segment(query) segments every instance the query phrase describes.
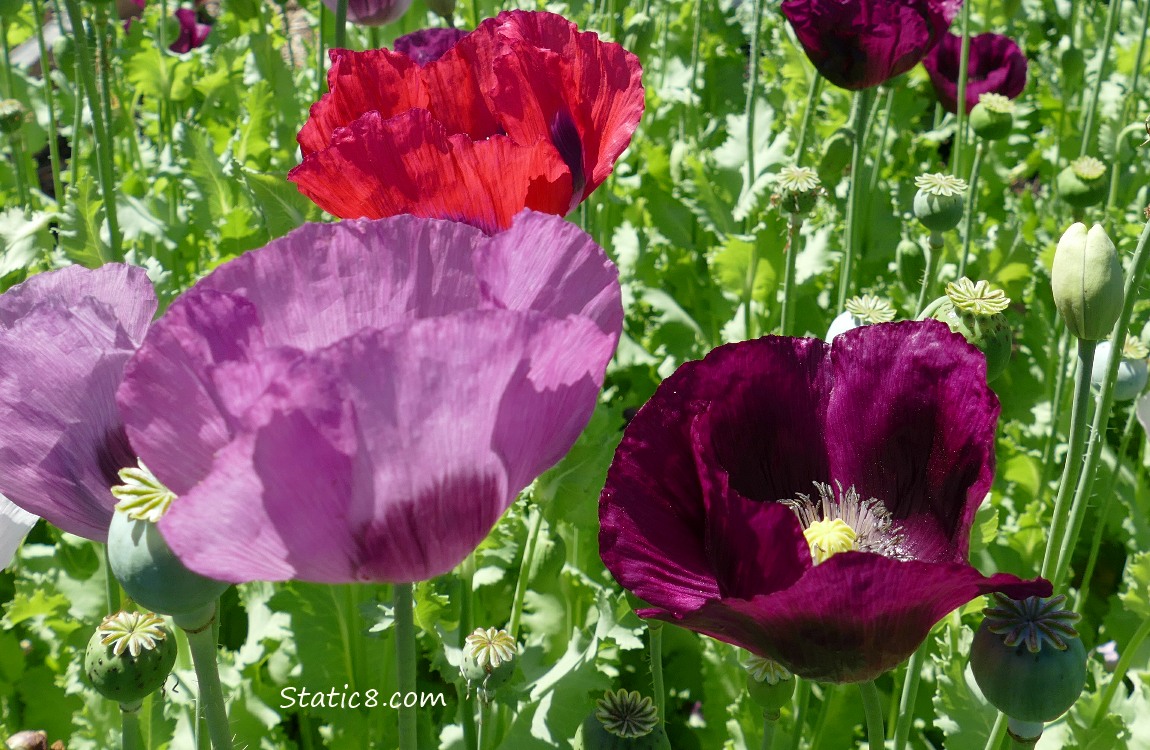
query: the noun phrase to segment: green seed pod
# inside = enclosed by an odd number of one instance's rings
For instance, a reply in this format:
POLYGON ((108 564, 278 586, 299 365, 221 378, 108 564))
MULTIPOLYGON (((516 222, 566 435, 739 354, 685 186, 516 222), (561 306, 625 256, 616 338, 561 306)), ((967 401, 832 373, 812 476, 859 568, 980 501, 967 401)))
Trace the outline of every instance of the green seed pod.
POLYGON ((670 750, 669 740, 650 697, 643 697, 636 691, 618 690, 614 692, 608 691, 597 703, 596 710, 586 718, 576 733, 573 744, 574 750, 670 750))
POLYGON ((507 631, 494 628, 478 628, 471 635, 466 636, 460 667, 461 675, 467 683, 468 691, 475 685, 479 699, 489 703, 493 692, 511 679, 516 669, 517 644, 507 631))
POLYGON ((995 605, 984 610, 986 617, 978 629, 971 647, 970 664, 976 681, 987 700, 1010 718, 1023 722, 1048 722, 1060 717, 1078 698, 1086 682, 1086 653, 1073 625, 1080 617, 1076 613, 1060 609, 1064 595, 1047 599, 1033 597, 1018 602, 996 592, 993 601, 995 605))
POLYGON ((1014 103, 1008 98, 999 94, 989 93, 984 93, 979 96, 979 101, 971 111, 969 121, 972 129, 980 137, 989 141, 998 140, 1008 136, 1013 129, 1013 121, 1014 103))
POLYGON ((13 99, 0 100, 0 132, 7 134, 12 134, 18 132, 26 121, 28 114, 27 107, 20 101, 13 99))
POLYGON ((839 335, 853 329, 866 325, 888 322, 894 319, 896 312, 893 306, 889 302, 874 295, 868 294, 854 297, 846 301, 843 312, 833 320, 825 337, 825 341, 830 342, 839 335))
MULTIPOLYGON (((1122 352, 1116 379, 1112 393, 1115 401, 1126 401, 1137 397, 1145 389, 1150 373, 1146 358, 1148 354, 1146 347, 1136 338, 1128 336, 1125 347, 1122 352)), ((1112 350, 1109 340, 1098 342, 1095 353, 1091 375, 1091 381, 1094 386, 1101 387, 1106 377, 1110 364, 1112 350)))
POLYGON ((948 231, 956 227, 963 217, 964 198, 967 187, 966 182, 960 178, 940 173, 923 175, 915 179, 915 184, 919 189, 914 198, 913 207, 916 218, 933 233, 948 231))
POLYGON ((750 654, 741 664, 747 671, 746 685, 749 697, 763 709, 764 716, 771 720, 777 720, 780 714, 780 709, 790 702, 796 683, 790 671, 774 661, 750 654))
POLYGON ((1108 191, 1107 168, 1105 164, 1096 158, 1087 156, 1074 160, 1057 175, 1056 183, 1060 197, 1075 208, 1085 208, 1100 203, 1106 196, 1108 191))
POLYGON ((1012 329, 1003 313, 1007 308, 1010 301, 1001 290, 993 290, 987 281, 981 280, 976 283, 965 277, 948 285, 945 298, 940 298, 937 305, 931 304, 932 312, 930 316, 947 324, 953 332, 958 333, 985 354, 987 365, 987 381, 992 382, 1004 372, 1009 362, 1013 341, 1012 329))
POLYGON ((824 143, 822 153, 817 171, 822 182, 829 185, 836 184, 851 161, 855 136, 854 131, 847 127, 841 127, 832 134, 824 143))
POLYGON ((896 247, 896 265, 899 281, 906 290, 911 291, 919 289, 926 271, 926 256, 920 244, 908 239, 902 239, 896 247))
POLYGON ((806 167, 784 166, 779 171, 776 180, 778 190, 776 194, 779 207, 784 211, 799 216, 807 214, 814 206, 822 191, 819 178, 815 170, 806 167))
POLYGON ((1064 234, 1058 243, 1051 272, 1053 297, 1057 307, 1072 334, 1083 341, 1099 341, 1108 337, 1121 312, 1124 299, 1122 268, 1114 245, 1100 224, 1096 224, 1088 231, 1083 223, 1075 223, 1064 234))
POLYGON ((161 618, 151 613, 119 612, 105 618, 88 644, 84 661, 84 672, 90 684, 107 699, 126 705, 136 703, 162 686, 170 673, 177 655, 177 646, 170 630, 161 618))

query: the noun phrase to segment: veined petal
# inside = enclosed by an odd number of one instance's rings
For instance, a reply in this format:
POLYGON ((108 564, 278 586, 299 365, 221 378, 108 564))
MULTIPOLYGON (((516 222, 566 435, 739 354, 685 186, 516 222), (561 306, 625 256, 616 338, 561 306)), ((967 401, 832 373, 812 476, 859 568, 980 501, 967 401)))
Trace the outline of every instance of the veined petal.
POLYGON ((405 55, 422 67, 439 59, 469 33, 462 29, 451 27, 449 28, 426 28, 397 38, 393 45, 394 51, 405 55))
MULTIPOLYGON (((966 112, 972 111, 982 93, 996 93, 1012 99, 1020 95, 1025 88, 1028 62, 1017 43, 1009 37, 992 33, 973 35, 970 40, 966 97, 966 112)), ((923 60, 924 67, 927 71, 940 102, 950 112, 957 112, 957 95, 961 46, 961 36, 948 32, 923 60)))

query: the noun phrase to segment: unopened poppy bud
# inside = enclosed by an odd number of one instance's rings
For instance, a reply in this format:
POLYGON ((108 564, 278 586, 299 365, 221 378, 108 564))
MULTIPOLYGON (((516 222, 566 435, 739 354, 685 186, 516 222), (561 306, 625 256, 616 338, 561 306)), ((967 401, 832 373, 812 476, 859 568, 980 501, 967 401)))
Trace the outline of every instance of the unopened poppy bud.
POLYGON ((904 288, 908 290, 917 290, 921 285, 926 269, 926 257, 920 244, 910 239, 902 239, 896 247, 896 266, 899 279, 904 288))
POLYGON ((468 691, 475 685, 478 698, 485 702, 490 702, 493 692, 511 679, 516 669, 517 643, 506 630, 491 628, 477 628, 474 632, 466 637, 460 667, 461 675, 467 683, 468 691))
POLYGON ((778 173, 776 183, 778 189, 777 198, 778 206, 786 212, 800 216, 807 214, 814 206, 822 191, 819 178, 815 170, 807 167, 785 166, 778 173))
POLYGON ((969 121, 972 129, 980 137, 986 140, 998 140, 1006 137, 1011 132, 1013 125, 1014 102, 1010 99, 997 93, 984 93, 979 96, 979 101, 971 111, 969 121))
POLYGON ((1065 596, 1048 598, 1030 597, 1019 602, 997 592, 992 600, 994 605, 983 610, 986 616, 975 635, 971 646, 970 665, 977 684, 989 702, 1009 717, 1011 732, 1019 741, 1033 743, 1041 733, 1042 724, 1058 718, 1078 699, 1086 681, 1086 652, 1074 627, 1078 614, 1061 608, 1065 596))
POLYGON ((1081 83, 1085 68, 1085 60, 1083 51, 1076 47, 1069 47, 1061 54, 1060 63, 1062 78, 1061 87, 1065 90, 1074 90, 1081 83))
MULTIPOLYGON (((1150 371, 1146 359, 1150 351, 1137 339, 1128 335, 1122 353, 1112 394, 1116 401, 1130 400, 1138 396, 1146 386, 1150 371)), ((1097 387, 1101 387, 1105 380, 1110 364, 1112 349, 1110 342, 1106 340, 1097 345, 1091 373, 1091 383, 1097 387)))
POLYGON ((24 104, 17 100, 13 99, 0 100, 0 132, 7 134, 11 134, 19 131, 27 118, 28 111, 24 104))
POLYGON ((118 473, 124 484, 113 487, 111 491, 118 501, 108 533, 107 551, 110 569, 126 592, 134 601, 151 610, 177 618, 177 624, 198 625, 213 615, 215 603, 230 584, 202 576, 189 570, 174 554, 155 525, 175 499, 175 495, 165 487, 142 465, 123 469, 118 473))
POLYGON ((916 218, 933 233, 948 231, 956 227, 962 218, 964 206, 964 198, 967 187, 965 180, 947 174, 938 173, 923 175, 915 179, 915 184, 919 189, 914 198, 913 207, 916 218))
POLYGON ((854 131, 846 126, 837 130, 825 141, 817 171, 822 181, 831 185, 835 184, 851 161, 855 136, 854 131))
POLYGON ((456 0, 425 0, 427 7, 442 18, 449 20, 453 18, 454 13, 456 6, 456 0))
POLYGON ((657 710, 650 697, 643 697, 636 691, 621 690, 607 692, 597 701, 595 710, 585 719, 576 734, 573 744, 574 750, 670 750, 670 744, 657 710))
POLYGON ((876 296, 870 294, 852 298, 846 302, 844 312, 835 318, 827 332, 825 340, 829 342, 842 333, 866 325, 892 321, 895 316, 895 310, 890 303, 876 296))
POLYGON ((751 654, 741 662, 747 673, 747 691, 752 700, 763 709, 764 716, 771 720, 777 720, 780 715, 780 709, 790 702, 796 684, 791 672, 777 662, 751 654))
POLYGON ((163 619, 152 613, 128 612, 122 611, 105 617, 88 643, 84 661, 84 672, 90 684, 104 697, 124 705, 131 706, 161 687, 167 679, 174 665, 177 653, 176 641, 163 619))
POLYGON ((946 323, 955 332, 960 334, 986 355, 987 371, 987 381, 991 382, 1004 372, 1009 362, 1013 340, 1012 330, 1004 314, 1010 301, 1001 290, 992 289, 988 281, 982 280, 975 282, 966 277, 948 284, 945 297, 941 298, 927 308, 931 312, 929 316, 946 323))
POLYGON ((1059 194, 1067 203, 1076 208, 1085 208, 1100 202, 1105 198, 1108 190, 1107 167, 1103 162, 1094 157, 1086 156, 1074 160, 1058 174, 1056 181, 1059 194))
POLYGON ((1096 224, 1088 231, 1083 223, 1075 223, 1064 234, 1057 244, 1051 274, 1054 301, 1070 332, 1080 340, 1099 341, 1108 337, 1121 312, 1124 299, 1122 268, 1114 245, 1100 224, 1096 224))

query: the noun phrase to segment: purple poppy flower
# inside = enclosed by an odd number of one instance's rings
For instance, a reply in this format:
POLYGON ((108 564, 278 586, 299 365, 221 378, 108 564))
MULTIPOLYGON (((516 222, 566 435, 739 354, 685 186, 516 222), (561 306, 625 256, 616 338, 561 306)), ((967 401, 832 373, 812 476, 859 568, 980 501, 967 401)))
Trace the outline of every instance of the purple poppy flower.
POLYGON ((393 47, 395 52, 405 55, 422 67, 439 59, 457 43, 469 33, 465 30, 457 28, 427 28, 397 38, 394 42, 393 47))
MULTIPOLYGON (((353 23, 368 26, 381 26, 396 21, 408 10, 412 0, 348 0, 347 7, 347 20, 353 23)), ((338 0, 322 0, 333 13, 337 12, 338 0)))
POLYGON ((202 575, 229 581, 301 579, 326 582, 423 580, 449 571, 479 544, 522 488, 566 453, 590 417, 623 322, 616 268, 584 232, 557 217, 524 211, 508 230, 490 237, 469 225, 407 216, 309 225, 220 267, 171 305, 127 367, 118 398, 131 442, 143 462, 179 497, 159 523, 160 531, 184 564, 202 575))
POLYGON ((874 87, 911 69, 941 40, 961 6, 961 0, 783 0, 782 11, 794 30, 808 57, 820 73, 834 85, 852 90, 874 87))
MULTIPOLYGON (((1025 88, 1028 62, 1017 43, 1009 37, 992 33, 985 33, 971 37, 970 42, 966 96, 966 110, 968 114, 978 102, 980 94, 993 92, 1014 100, 1025 88)), ((958 84, 961 50, 961 36, 947 33, 936 47, 924 58, 923 62, 940 102, 944 108, 953 113, 957 111, 958 84)))
POLYGON ((638 614, 672 622, 775 660, 798 675, 819 681, 848 682, 869 680, 907 659, 943 615, 977 596, 998 590, 1017 597, 1050 594, 1048 581, 1024 582, 1008 573, 985 577, 967 563, 970 527, 992 483, 998 401, 986 385, 983 355, 940 322, 928 321, 878 324, 843 333, 831 345, 816 339, 772 337, 719 347, 701 361, 687 363, 666 380, 630 423, 610 469, 600 503, 600 555, 619 583, 652 606, 638 614))
POLYGON ((126 362, 142 341, 158 304, 144 269, 112 263, 95 270, 74 266, 38 275, 0 295, 0 425, 0 491, 21 508, 42 517, 63 530, 98 541, 105 541, 115 502, 108 488, 118 483, 117 470, 136 463, 114 400, 126 362))
POLYGON ((195 11, 188 8, 181 8, 176 10, 174 14, 179 22, 179 35, 176 41, 171 44, 169 48, 172 52, 183 54, 204 44, 212 28, 210 25, 199 23, 195 11))

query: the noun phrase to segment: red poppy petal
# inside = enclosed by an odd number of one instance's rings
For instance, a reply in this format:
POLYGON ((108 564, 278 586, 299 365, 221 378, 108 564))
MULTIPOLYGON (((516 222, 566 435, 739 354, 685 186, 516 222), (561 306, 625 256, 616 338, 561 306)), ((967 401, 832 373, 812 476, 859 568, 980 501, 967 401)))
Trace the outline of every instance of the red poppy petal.
MULTIPOLYGON (((429 95, 428 108, 449 133, 465 133, 475 140, 505 134, 504 128, 493 112, 488 98, 484 93, 484 88, 491 85, 495 49, 489 29, 496 19, 488 19, 474 31, 461 39, 437 60, 423 67, 423 80, 429 95)), ((546 131, 541 131, 522 143, 530 143, 546 136, 546 131)))
POLYGON ((560 215, 566 213, 571 197, 570 173, 548 141, 524 147, 500 135, 475 143, 465 135, 449 135, 427 110, 415 109, 386 120, 372 111, 336 132, 329 147, 309 155, 287 175, 303 193, 329 213, 342 218, 380 218, 401 214, 462 221, 491 233, 510 227, 513 216, 524 208, 560 215))
POLYGON ((328 73, 329 92, 311 107, 308 120, 296 137, 304 156, 327 148, 336 129, 347 126, 367 112, 376 111, 385 119, 410 109, 427 107, 428 96, 420 77, 420 67, 407 56, 384 49, 359 52, 342 49, 331 49, 329 53, 332 63, 328 73))

